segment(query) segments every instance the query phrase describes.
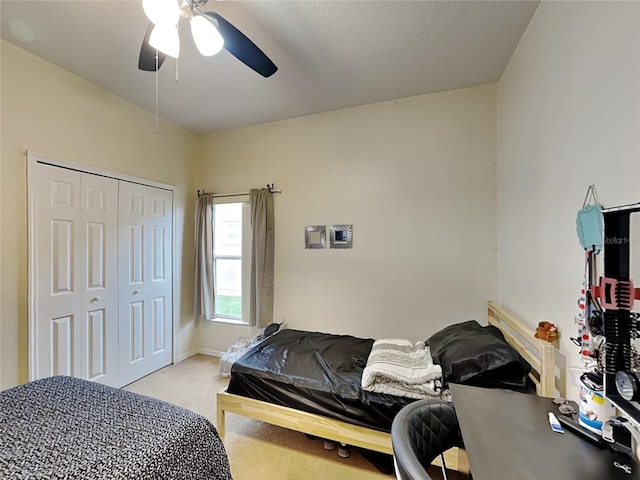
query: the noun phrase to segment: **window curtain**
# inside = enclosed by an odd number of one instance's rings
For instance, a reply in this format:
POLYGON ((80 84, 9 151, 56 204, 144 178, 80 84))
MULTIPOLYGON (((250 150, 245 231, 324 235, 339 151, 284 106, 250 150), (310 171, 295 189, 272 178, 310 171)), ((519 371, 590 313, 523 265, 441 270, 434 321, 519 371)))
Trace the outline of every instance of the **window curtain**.
POLYGON ((252 254, 251 260, 250 301, 250 316, 249 321, 251 326, 265 327, 273 322, 274 284, 274 214, 272 193, 267 189, 250 189, 251 227, 252 234, 251 241, 252 254))
POLYGON ((215 309, 213 259, 213 242, 214 198, 210 195, 203 195, 198 198, 196 206, 195 256, 194 315, 195 319, 200 319, 211 320, 215 318, 215 309))

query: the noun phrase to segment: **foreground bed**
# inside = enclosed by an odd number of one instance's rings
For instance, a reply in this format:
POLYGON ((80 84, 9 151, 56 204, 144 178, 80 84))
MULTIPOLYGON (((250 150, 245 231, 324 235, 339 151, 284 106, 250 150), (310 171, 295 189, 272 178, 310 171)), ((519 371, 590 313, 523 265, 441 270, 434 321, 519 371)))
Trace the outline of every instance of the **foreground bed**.
MULTIPOLYGON (((234 365, 230 385, 237 393, 219 392, 217 399, 217 425, 220 435, 224 435, 226 411, 323 438, 330 439, 381 453, 392 454, 390 431, 392 416, 410 399, 400 399, 384 408, 387 398, 373 404, 384 406, 361 412, 357 403, 345 403, 344 399, 334 402, 333 396, 343 397, 340 391, 326 392, 308 386, 313 384, 313 379, 302 377, 282 384, 274 390, 269 385, 269 374, 257 373, 258 382, 244 384, 242 376, 246 373, 241 365, 234 365), (299 383, 307 386, 302 389, 296 388, 299 383)), ((499 329, 506 340, 532 367, 531 379, 538 394, 542 396, 554 396, 555 347, 534 337, 534 332, 490 301, 488 307, 488 322, 499 329)), ((467 470, 466 458, 456 449, 452 449, 445 455, 448 468, 467 470)), ((355 386, 357 381, 348 377, 345 384, 355 386)), ((338 384, 337 390, 345 389, 338 384)))
POLYGON ((0 392, 0 478, 22 479, 51 478, 105 480, 127 479, 148 480, 172 479, 209 480, 231 480, 226 452, 214 426, 202 416, 164 402, 137 394, 70 377, 58 376, 36 381, 0 392))

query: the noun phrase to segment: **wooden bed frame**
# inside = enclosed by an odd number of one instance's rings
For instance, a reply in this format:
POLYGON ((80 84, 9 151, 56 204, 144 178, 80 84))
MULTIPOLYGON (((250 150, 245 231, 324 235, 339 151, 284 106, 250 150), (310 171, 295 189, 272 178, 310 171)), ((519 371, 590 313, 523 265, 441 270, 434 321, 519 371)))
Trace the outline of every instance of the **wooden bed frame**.
MULTIPOLYGON (((217 393, 217 430, 223 439, 225 432, 225 413, 229 412, 300 432, 362 448, 388 454, 393 454, 390 433, 354 425, 324 416, 309 413, 229 393, 225 391, 217 393)), ((532 367, 530 376, 536 387, 537 394, 546 397, 555 397, 555 345, 535 338, 533 330, 527 327, 493 302, 488 302, 488 323, 500 329, 509 343, 513 346, 532 367)), ((463 450, 454 448, 445 452, 445 460, 448 468, 468 472, 468 462, 463 450)), ((439 465, 439 457, 434 463, 439 465)))

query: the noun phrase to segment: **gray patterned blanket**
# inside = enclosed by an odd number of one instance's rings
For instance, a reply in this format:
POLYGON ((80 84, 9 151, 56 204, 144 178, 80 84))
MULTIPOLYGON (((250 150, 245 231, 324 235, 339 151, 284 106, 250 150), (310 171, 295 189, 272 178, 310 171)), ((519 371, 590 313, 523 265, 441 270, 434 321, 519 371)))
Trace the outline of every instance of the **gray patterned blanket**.
POLYGON ((126 479, 147 480, 174 479, 195 480, 231 480, 231 475, 226 452, 215 428, 206 418, 182 408, 141 395, 70 377, 57 376, 36 381, 0 392, 0 479, 126 479))

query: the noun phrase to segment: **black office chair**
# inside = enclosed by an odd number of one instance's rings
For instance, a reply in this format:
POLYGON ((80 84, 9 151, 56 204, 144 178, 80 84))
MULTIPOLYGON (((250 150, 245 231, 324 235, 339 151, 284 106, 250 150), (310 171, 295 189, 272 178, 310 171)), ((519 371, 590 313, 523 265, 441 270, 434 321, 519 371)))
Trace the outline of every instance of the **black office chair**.
POLYGON ((442 467, 443 475, 446 480, 446 475, 443 452, 455 446, 463 447, 462 439, 456 414, 453 404, 433 399, 427 399, 414 402, 404 407, 393 420, 391 432, 395 471, 398 480, 431 480, 426 470, 432 462, 439 454, 442 458, 442 467))

